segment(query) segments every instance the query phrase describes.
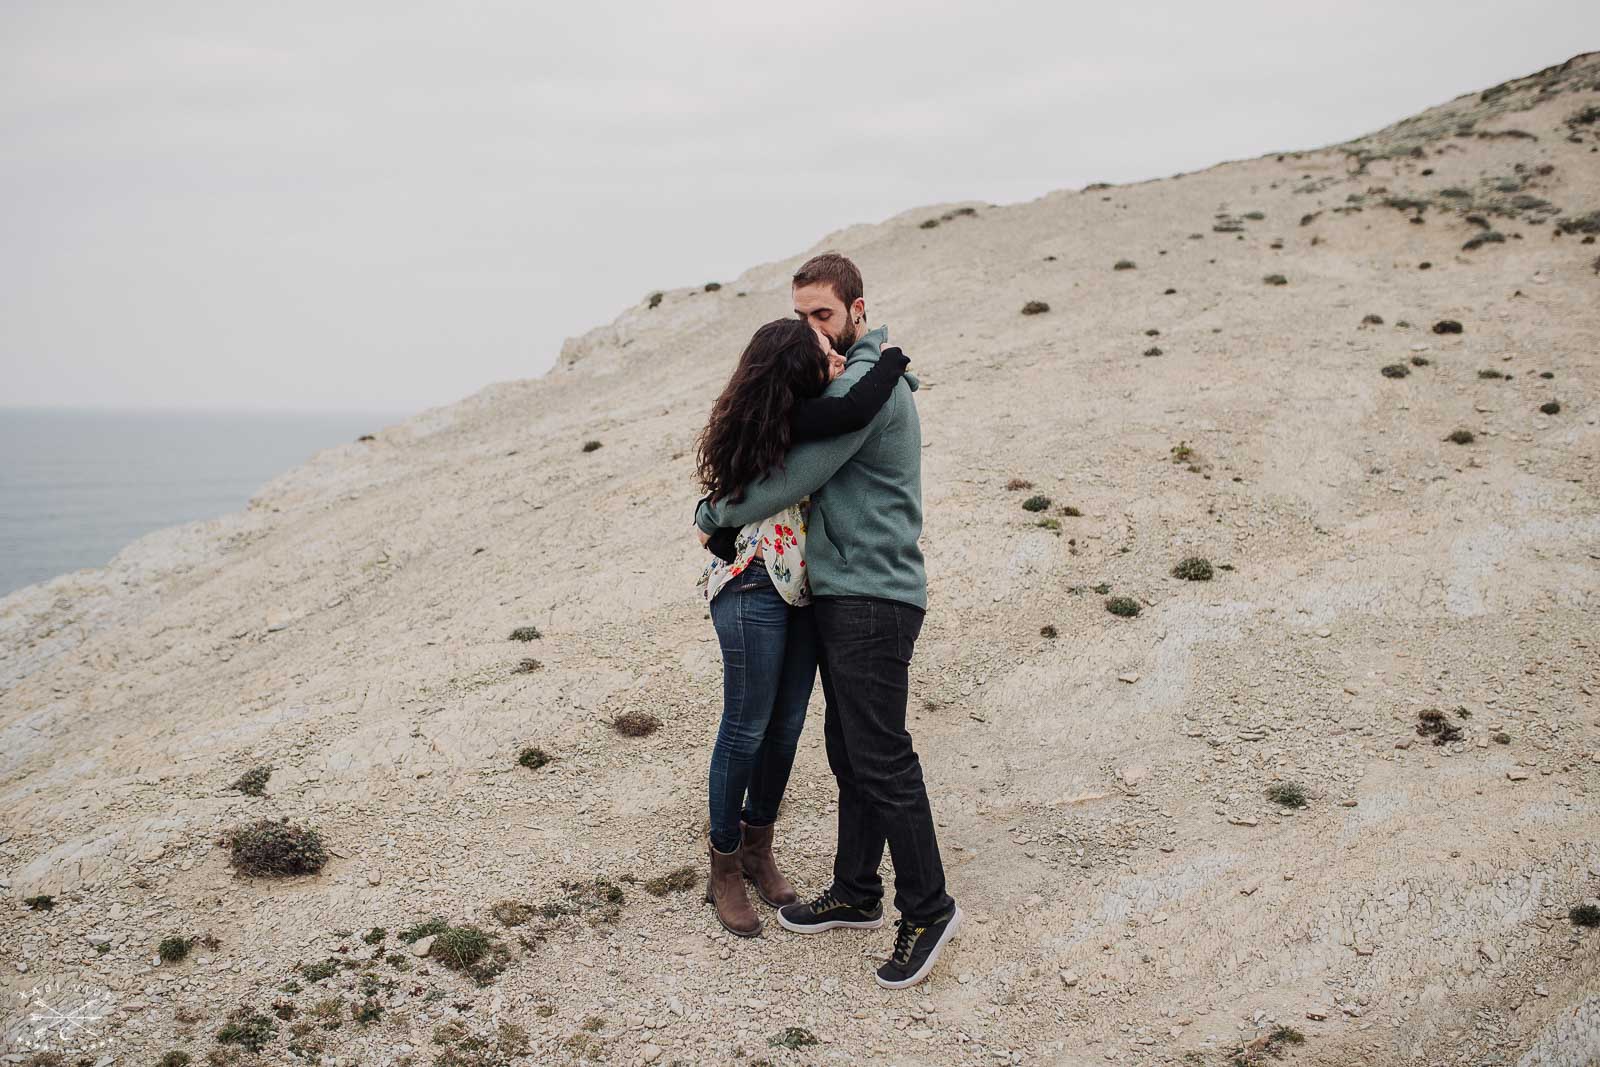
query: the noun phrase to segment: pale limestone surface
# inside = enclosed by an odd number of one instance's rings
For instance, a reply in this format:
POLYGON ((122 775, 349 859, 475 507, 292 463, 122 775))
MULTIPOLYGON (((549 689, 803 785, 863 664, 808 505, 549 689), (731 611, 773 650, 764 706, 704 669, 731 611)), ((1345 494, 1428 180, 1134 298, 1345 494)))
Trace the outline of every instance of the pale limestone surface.
MULTIPOLYGON (((0 600, 0 870, 11 898, 1 949, 8 1003, 37 984, 88 983, 114 992, 121 1063, 184 1047, 201 1060, 231 1006, 358 998, 353 970, 282 995, 295 963, 372 953, 354 934, 438 916, 503 932, 515 960, 484 989, 427 961, 403 975, 380 961, 382 1020, 314 1032, 327 1063, 434 1062, 436 1026, 514 1021, 529 1031, 527 1063, 570 1062, 1214 1063, 1281 1023, 1305 1033, 1296 1064, 1574 1064, 1600 1059, 1600 932, 1572 927, 1566 913, 1600 889, 1600 248, 1556 225, 1600 209, 1600 126, 1565 122, 1600 101, 1600 59, 1590 54, 1488 96, 1472 94, 1352 144, 1250 160, 1131 186, 1072 190, 920 226, 960 205, 924 208, 825 238, 863 266, 870 310, 920 373, 930 610, 914 662, 911 728, 924 762, 952 890, 971 920, 931 982, 890 994, 870 980, 891 931, 800 939, 775 925, 751 942, 724 937, 697 889, 658 899, 626 881, 620 921, 594 927, 569 917, 504 929, 488 913, 493 902, 559 900, 562 879, 648 877, 703 860, 704 774, 720 706, 719 649, 693 585, 702 558, 690 538, 694 435, 751 329, 788 311, 787 278, 803 255, 751 269, 716 292, 676 289, 569 343, 544 379, 505 383, 324 454, 264 487, 246 512, 145 537, 103 570, 68 575, 0 600), (229 830, 270 814, 315 826, 335 851, 321 875, 276 882, 235 878, 221 843, 229 830), (183 964, 151 968, 156 941, 180 932, 221 938, 183 964), (1462 187, 1506 242, 1461 250, 1479 230, 1439 192, 1462 187), (1463 740, 1439 747, 1413 729, 1423 708, 1446 709, 1463 740), (660 733, 629 740, 607 725, 625 709, 659 715, 660 733), (1310 806, 1289 813, 1263 795, 1274 781, 1304 784, 1310 806), (1168 576, 1190 554, 1225 565, 1208 584, 1168 576), (261 799, 227 788, 261 762, 276 768, 261 799), (768 1045, 785 1026, 807 1027, 822 1043, 794 1053, 768 1045), (1098 583, 1143 604, 1134 620, 1106 613, 1098 583), (536 773, 513 762, 533 742, 557 757, 536 773), (1416 225, 1387 196, 1433 199, 1416 225), (54 893, 54 912, 24 910, 21 897, 54 893), (1054 502, 1037 516, 1019 505, 1032 491, 1054 502), (525 646, 506 637, 524 624, 544 634, 525 646), (1378 369, 1426 358, 1401 380, 1378 369)), ((825 885, 833 846, 833 784, 822 748, 820 687, 778 832, 780 858, 807 892, 825 885)), ((290 1062, 288 1021, 262 1062, 290 1062)))

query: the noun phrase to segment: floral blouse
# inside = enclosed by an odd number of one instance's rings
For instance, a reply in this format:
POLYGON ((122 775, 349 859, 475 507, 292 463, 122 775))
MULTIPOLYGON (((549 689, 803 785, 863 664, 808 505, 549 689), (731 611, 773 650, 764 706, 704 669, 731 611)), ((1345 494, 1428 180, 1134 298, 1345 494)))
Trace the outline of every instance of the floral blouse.
POLYGON ((745 525, 736 537, 734 562, 727 563, 713 555, 697 582, 709 603, 727 583, 747 568, 759 549, 767 572, 778 592, 789 605, 799 607, 811 604, 811 594, 805 567, 806 516, 810 506, 808 498, 787 507, 763 520, 745 525))

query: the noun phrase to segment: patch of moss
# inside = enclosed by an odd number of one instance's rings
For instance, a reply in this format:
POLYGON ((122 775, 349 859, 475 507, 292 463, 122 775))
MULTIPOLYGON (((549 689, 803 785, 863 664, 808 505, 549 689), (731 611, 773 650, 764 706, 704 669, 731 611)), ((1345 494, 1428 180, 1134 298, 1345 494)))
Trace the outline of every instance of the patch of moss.
POLYGON ((1141 610, 1139 603, 1134 599, 1127 597, 1112 597, 1106 600, 1105 605, 1107 611, 1120 617, 1129 618, 1137 616, 1141 610))
POLYGON ((330 958, 316 963, 299 965, 297 969, 309 982, 318 982, 333 976, 339 970, 339 961, 330 958))
POLYGON ((232 783, 231 788, 251 796, 260 797, 264 795, 266 785, 274 768, 268 765, 259 765, 248 770, 232 783))
POLYGON ((218 1044, 236 1045, 252 1052, 260 1052, 277 1034, 277 1026, 273 1019, 247 1006, 241 1006, 232 1012, 223 1026, 216 1034, 218 1044))
POLYGON ((410 944, 424 937, 437 935, 447 929, 449 924, 443 918, 435 917, 428 920, 418 923, 399 932, 398 939, 405 943, 410 944))
POLYGON ((603 447, 602 443, 598 440, 591 439, 584 442, 581 450, 585 453, 591 453, 603 447))
POLYGON ((511 632, 509 639, 513 641, 528 642, 541 639, 542 635, 536 626, 529 625, 516 628, 511 632))
POLYGON ((1410 359, 1411 365, 1419 367, 1430 365, 1430 360, 1423 356, 1419 355, 1413 355, 1410 359))
POLYGON ((1273 783, 1265 792, 1268 799, 1282 806, 1290 808, 1306 808, 1308 803, 1308 794, 1304 786, 1298 783, 1273 783))
POLYGON ((1547 415, 1553 415, 1558 414, 1561 410, 1561 406, 1559 402, 1555 400, 1551 400, 1542 404, 1539 408, 1540 412, 1547 415))
POLYGON ((552 757, 539 746, 529 746, 522 749, 517 760, 519 765, 533 770, 537 770, 552 762, 552 757))
POLYGON ((655 733, 661 726, 660 720, 652 714, 638 711, 627 711, 612 720, 612 726, 617 733, 630 737, 644 737, 655 733))
POLYGON ((1494 369, 1482 369, 1477 372, 1477 378, 1485 380, 1503 380, 1507 376, 1498 370, 1494 369))
POLYGON ((1132 260, 1123 259, 1118 261, 1113 265, 1113 270, 1118 271, 1131 270, 1136 269, 1136 265, 1132 260))
POLYGON ((1189 557, 1182 560, 1172 568, 1171 575, 1177 578, 1189 581, 1210 581, 1213 577, 1213 569, 1210 561, 1202 557, 1189 557))
POLYGON ((1435 745, 1441 745, 1462 739, 1461 729, 1450 721, 1444 712, 1437 708, 1426 708, 1418 712, 1418 722, 1415 729, 1419 736, 1431 737, 1435 745))
POLYGON ((262 820, 233 833, 230 843, 230 862, 237 871, 248 876, 289 876, 319 872, 329 859, 328 851, 318 831, 289 823, 285 818, 278 821, 262 820))
POLYGON ((1393 379, 1399 379, 1407 377, 1411 371, 1405 364, 1397 363, 1383 366, 1380 370, 1383 376, 1393 379))
POLYGON ((1060 521, 1052 517, 1040 517, 1035 524, 1036 526, 1059 534, 1061 527, 1060 521))
POLYGON ((1288 280, 1283 274, 1268 274, 1263 277, 1263 282, 1268 285, 1277 286, 1288 285, 1288 280))
POLYGON ((684 865, 666 873, 647 880, 642 887, 656 897, 661 897, 673 892, 687 891, 698 883, 698 871, 694 866, 684 865))
POLYGON ((1023 509, 1030 512, 1039 512, 1048 509, 1052 501, 1047 496, 1039 495, 1033 495, 1026 499, 1022 505, 1023 509))
POLYGON ((565 899, 549 901, 540 907, 541 914, 547 919, 553 920, 566 915, 581 915, 592 923, 613 923, 619 919, 625 896, 620 887, 603 877, 585 881, 564 881, 560 883, 565 899))
POLYGON ((1469 430, 1458 428, 1450 433, 1444 440, 1459 445, 1466 445, 1475 442, 1475 435, 1469 430))
POLYGON ((1047 313, 1050 309, 1049 304, 1043 301, 1033 300, 1024 304, 1021 310, 1021 314, 1029 316, 1047 313))
POLYGON ((1557 224, 1557 230, 1563 234, 1573 234, 1577 233, 1592 234, 1600 234, 1600 211, 1595 211, 1579 217, 1561 220, 1557 224))
POLYGON ((802 1027, 791 1026, 783 1029, 769 1038, 769 1046, 778 1047, 794 1050, 818 1044, 819 1040, 811 1031, 802 1027))
POLYGON ((40 911, 48 911, 53 910, 55 903, 54 897, 47 893, 23 898, 23 904, 31 910, 40 911))
POLYGON ((519 901, 497 901, 490 905, 490 913, 501 926, 521 926, 533 917, 533 908, 519 901))

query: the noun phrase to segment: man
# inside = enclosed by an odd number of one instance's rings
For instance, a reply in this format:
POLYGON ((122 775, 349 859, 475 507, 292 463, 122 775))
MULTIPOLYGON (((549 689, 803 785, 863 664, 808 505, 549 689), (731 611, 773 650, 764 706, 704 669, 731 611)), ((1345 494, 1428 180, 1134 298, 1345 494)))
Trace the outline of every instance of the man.
MULTIPOLYGON (((778 922, 791 931, 812 934, 838 928, 875 928, 883 926, 881 860, 886 842, 895 868, 895 906, 900 913, 894 950, 876 973, 880 986, 903 989, 925 979, 963 916, 948 892, 921 768, 906 727, 909 665, 926 608, 926 582, 921 551, 920 426, 912 395, 917 379, 908 373, 870 423, 860 431, 801 444, 790 450, 783 464, 747 487, 739 504, 701 502, 695 515, 702 542, 720 526, 741 526, 811 495, 806 554, 818 633, 820 669, 826 703, 825 736, 829 764, 839 784, 838 835, 832 885, 814 900, 781 907, 778 922)), ((862 276, 849 258, 828 252, 808 260, 792 278, 795 313, 815 325, 847 360, 844 372, 827 387, 826 395, 843 395, 877 360, 887 333, 883 327, 864 334, 865 310, 862 276)))

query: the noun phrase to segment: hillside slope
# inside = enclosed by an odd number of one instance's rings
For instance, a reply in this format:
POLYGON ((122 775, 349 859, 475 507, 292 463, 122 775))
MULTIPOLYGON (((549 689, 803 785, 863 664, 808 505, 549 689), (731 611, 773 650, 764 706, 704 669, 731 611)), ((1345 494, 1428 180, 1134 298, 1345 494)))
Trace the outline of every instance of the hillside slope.
MULTIPOLYGON (((180 1046, 202 1060, 229 1010, 285 1005, 261 1062, 381 1063, 743 1062, 1224 1064, 1284 1024, 1305 1037, 1279 1050, 1299 1064, 1587 1064, 1600 1059, 1600 935, 1568 918, 1600 885, 1600 55, 1590 54, 1338 146, 1249 160, 1139 185, 1058 192, 1027 204, 927 207, 827 238, 864 268, 871 323, 885 323, 920 375, 930 609, 913 667, 913 716, 954 893, 974 919, 932 982, 892 995, 871 982, 891 935, 724 937, 697 887, 656 897, 642 882, 703 858, 704 773, 721 701, 719 649, 694 588, 692 445, 710 402, 754 326, 785 313, 794 255, 710 290, 674 290, 569 343, 551 375, 502 385, 326 453, 265 487, 246 512, 145 538, 103 571, 66 576, 0 600, 0 845, 9 904, 5 994, 83 986, 111 991, 113 1045, 138 1063, 180 1046), (316 827, 334 852, 318 876, 250 881, 230 871, 226 834, 266 815, 316 827), (483 987, 398 944, 398 931, 433 916, 495 932, 510 953, 504 972, 483 987), (150 965, 165 934, 218 937, 180 964, 150 965), (610 726, 624 710, 657 715, 660 731, 630 739, 610 726), (229 788, 242 772, 272 766, 264 798, 229 788), (1426 708, 1461 735, 1440 745, 1416 729, 1426 708), (527 1031, 497 1050, 471 1044, 507 1021, 527 1031), (1216 565, 1209 583, 1170 576, 1191 555, 1216 565), (821 1040, 793 1051, 770 1042, 793 1026, 821 1040), (1306 807, 1276 805, 1267 789, 1301 785, 1306 807), (573 887, 598 877, 621 889, 613 902, 573 887), (526 744, 555 757, 538 771, 515 763, 526 744), (330 958, 349 964, 320 979, 293 969, 330 958), (1106 595, 1136 598, 1137 618, 1109 614, 1106 595)), ((824 885, 832 855, 834 790, 822 749, 820 687, 779 829, 779 853, 806 893, 824 885)))

